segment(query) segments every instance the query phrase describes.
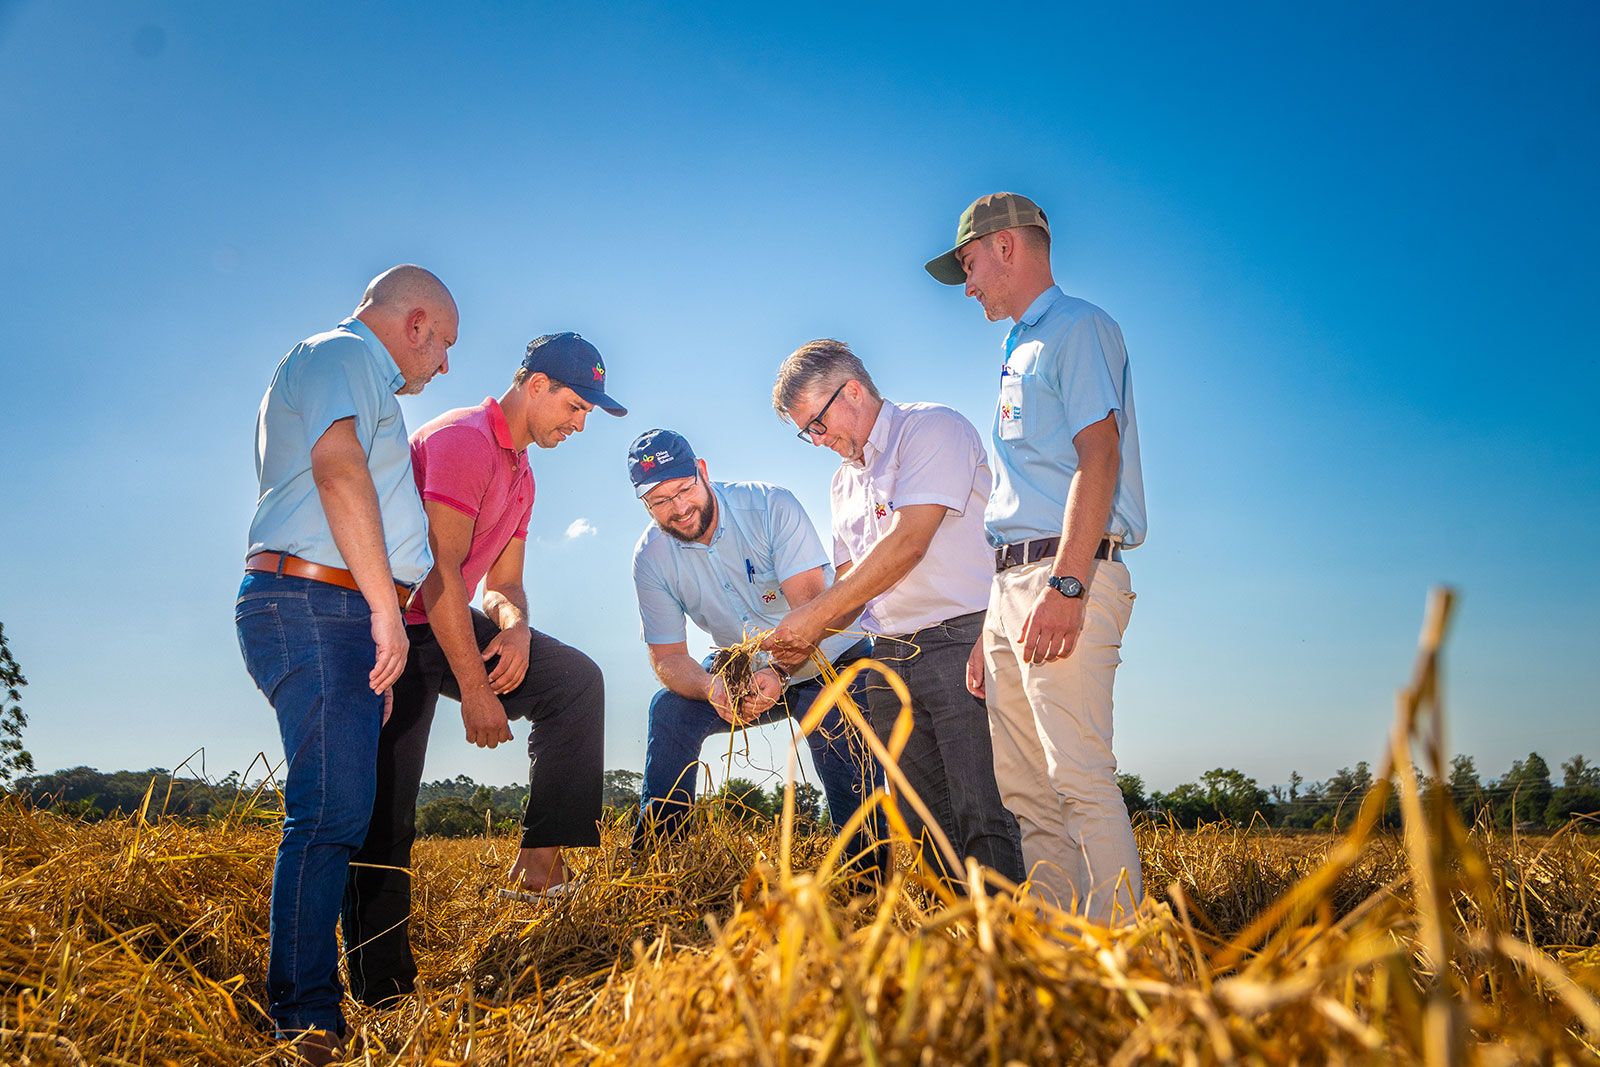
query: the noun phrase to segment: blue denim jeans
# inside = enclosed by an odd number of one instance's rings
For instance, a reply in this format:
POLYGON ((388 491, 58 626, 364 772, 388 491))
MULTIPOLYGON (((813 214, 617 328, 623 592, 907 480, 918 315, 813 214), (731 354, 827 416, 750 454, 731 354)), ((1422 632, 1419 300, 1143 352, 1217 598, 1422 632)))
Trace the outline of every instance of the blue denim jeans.
POLYGON ((370 610, 361 593, 302 578, 250 572, 244 579, 236 605, 236 628, 248 672, 274 708, 287 762, 284 774, 285 823, 273 873, 268 972, 269 1011, 281 1037, 307 1028, 345 1033, 335 932, 350 859, 365 837, 374 802, 376 758, 384 700, 367 686, 377 651, 370 632, 370 610))
MULTIPOLYGON (((646 758, 634 847, 644 847, 651 831, 669 836, 680 833, 696 792, 700 751, 707 738, 730 729, 709 702, 690 699, 664 689, 655 694, 649 709, 646 758)), ((871 792, 883 784, 883 773, 859 735, 836 709, 831 709, 806 739, 835 829, 840 829, 871 792)), ((874 812, 864 829, 854 836, 847 854, 864 873, 876 865, 879 878, 888 871, 889 855, 886 846, 876 847, 887 838, 882 812, 874 812)), ((822 689, 820 678, 789 685, 782 699, 751 725, 765 725, 791 716, 797 721, 803 718, 822 689)), ((835 666, 842 667, 871 653, 871 642, 863 639, 840 656, 835 666)), ((857 678, 850 691, 857 704, 864 707, 865 679, 857 678)))

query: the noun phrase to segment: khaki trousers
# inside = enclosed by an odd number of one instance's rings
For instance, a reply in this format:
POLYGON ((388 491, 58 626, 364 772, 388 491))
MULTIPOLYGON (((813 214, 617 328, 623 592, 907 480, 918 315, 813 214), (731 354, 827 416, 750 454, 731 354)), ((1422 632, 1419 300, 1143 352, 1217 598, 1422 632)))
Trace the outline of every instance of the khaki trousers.
POLYGON ((1004 803, 1020 820, 1024 858, 1038 895, 1105 924, 1130 913, 1142 897, 1141 870, 1130 821, 1116 778, 1117 765, 1112 749, 1113 685, 1122 639, 1135 601, 1126 567, 1122 562, 1096 561, 1088 579, 1083 627, 1073 651, 1063 659, 1031 666, 1021 658, 1023 624, 1049 575, 1051 561, 1045 560, 999 572, 993 581, 983 637, 988 707, 997 781, 1004 803))

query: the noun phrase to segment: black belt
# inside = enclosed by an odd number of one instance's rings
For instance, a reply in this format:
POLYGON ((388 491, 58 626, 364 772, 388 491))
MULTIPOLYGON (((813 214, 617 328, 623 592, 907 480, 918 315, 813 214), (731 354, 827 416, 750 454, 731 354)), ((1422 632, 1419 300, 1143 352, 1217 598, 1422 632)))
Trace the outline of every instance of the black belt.
MULTIPOLYGON (((995 550, 995 570, 1000 572, 1013 567, 1035 562, 1056 555, 1060 542, 1060 537, 1048 537, 1005 545, 995 550)), ((1098 560, 1120 561, 1122 557, 1119 543, 1107 538, 1102 540, 1093 557, 1098 560)))

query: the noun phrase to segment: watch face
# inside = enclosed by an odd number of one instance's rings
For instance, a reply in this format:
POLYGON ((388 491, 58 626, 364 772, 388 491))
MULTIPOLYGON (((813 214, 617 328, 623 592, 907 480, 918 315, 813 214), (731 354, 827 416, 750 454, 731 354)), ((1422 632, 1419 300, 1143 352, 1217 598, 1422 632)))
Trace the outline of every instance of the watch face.
POLYGON ((1049 580, 1050 586, 1065 596, 1071 598, 1075 598, 1081 595, 1083 588, 1082 583, 1073 576, 1052 576, 1049 580))

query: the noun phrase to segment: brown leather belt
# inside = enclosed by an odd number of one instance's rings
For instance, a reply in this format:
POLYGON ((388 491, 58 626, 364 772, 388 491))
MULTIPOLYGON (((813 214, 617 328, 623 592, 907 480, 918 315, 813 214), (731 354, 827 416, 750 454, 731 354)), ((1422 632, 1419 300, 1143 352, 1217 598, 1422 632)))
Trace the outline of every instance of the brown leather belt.
MULTIPOLYGON (((1056 555, 1060 542, 1060 537, 1048 537, 1004 545, 995 551, 995 570, 1000 572, 1013 567, 1035 562, 1056 555)), ((1102 540, 1096 551, 1094 558, 1098 560, 1120 561, 1122 557, 1119 543, 1107 538, 1102 540)))
MULTIPOLYGON (((359 586, 353 574, 347 570, 326 566, 291 555, 280 554, 275 552, 259 552, 247 558, 245 567, 247 571, 270 573, 302 578, 333 585, 359 592, 359 586)), ((413 588, 397 582, 394 586, 402 612, 408 608, 413 594, 413 588)))

